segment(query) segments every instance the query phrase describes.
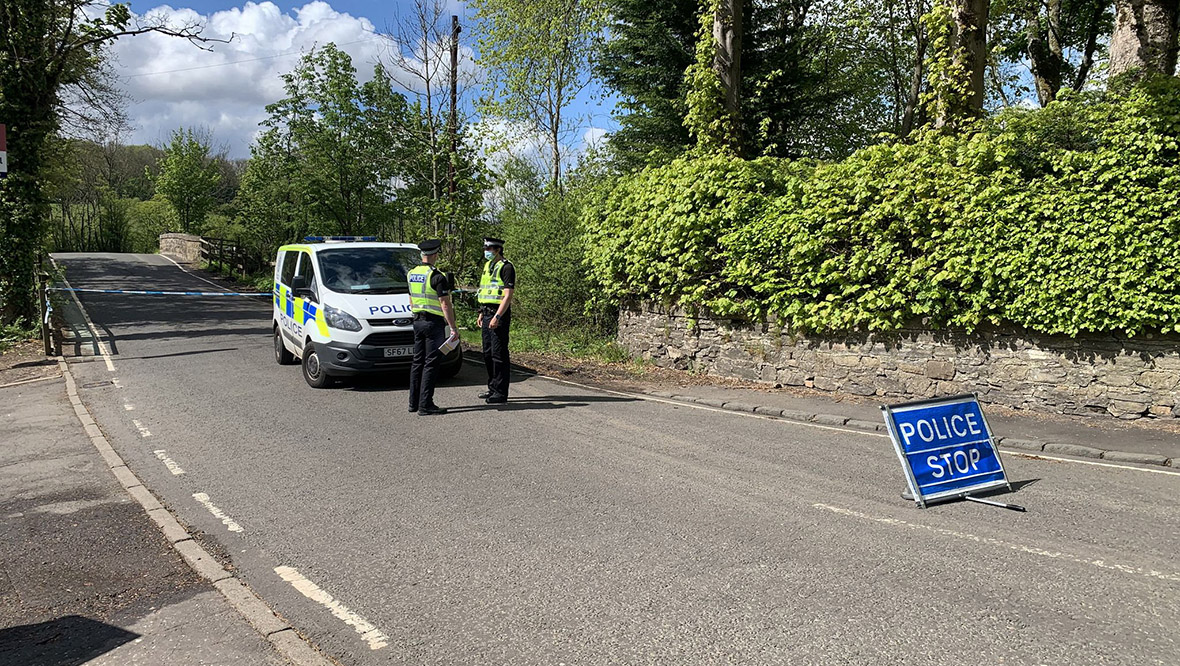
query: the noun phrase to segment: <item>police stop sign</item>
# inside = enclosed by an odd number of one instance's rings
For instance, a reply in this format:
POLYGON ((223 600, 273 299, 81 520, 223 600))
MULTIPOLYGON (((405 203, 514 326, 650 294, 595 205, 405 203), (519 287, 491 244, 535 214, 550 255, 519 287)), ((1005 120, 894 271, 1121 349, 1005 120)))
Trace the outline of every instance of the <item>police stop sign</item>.
POLYGON ((976 396, 970 394, 941 399, 929 400, 882 407, 888 430, 906 475, 909 489, 918 505, 923 508, 931 501, 965 496, 971 493, 1003 487, 1010 488, 994 440, 976 396))

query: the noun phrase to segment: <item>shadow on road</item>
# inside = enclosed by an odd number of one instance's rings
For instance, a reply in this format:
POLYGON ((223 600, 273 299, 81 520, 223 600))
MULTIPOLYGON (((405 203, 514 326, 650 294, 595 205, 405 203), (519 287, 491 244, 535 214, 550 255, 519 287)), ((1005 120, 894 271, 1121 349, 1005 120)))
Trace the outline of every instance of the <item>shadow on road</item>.
POLYGON ((507 403, 493 404, 480 404, 465 406, 448 407, 448 413, 456 413, 478 411, 518 411, 556 409, 571 407, 585 407, 593 403, 616 402, 635 402, 634 398, 607 396, 580 395, 578 396, 542 396, 526 398, 510 398, 507 403))
POLYGON ((136 639, 140 635, 109 624, 76 615, 71 615, 44 622, 0 629, 0 664, 36 664, 42 666, 78 666, 136 639))
POLYGON ((239 349, 238 347, 230 347, 226 348, 220 348, 197 350, 187 351, 164 354, 133 356, 128 356, 122 357, 122 360, 143 360, 163 358, 188 356, 231 351, 235 351, 239 349))
MULTIPOLYGON (((130 340, 160 340, 178 337, 189 339, 210 336, 241 335, 270 336, 270 299, 265 297, 180 296, 78 293, 97 330, 90 331, 69 294, 62 293, 58 299, 62 322, 72 333, 65 346, 73 348, 73 356, 83 355, 83 349, 97 356, 98 350, 94 336, 98 336, 107 346, 112 356, 119 355, 118 343, 130 340)), ((195 286, 192 277, 167 264, 112 262, 109 257, 67 256, 60 258, 72 286, 79 288, 178 291, 219 291, 213 286, 195 286)))

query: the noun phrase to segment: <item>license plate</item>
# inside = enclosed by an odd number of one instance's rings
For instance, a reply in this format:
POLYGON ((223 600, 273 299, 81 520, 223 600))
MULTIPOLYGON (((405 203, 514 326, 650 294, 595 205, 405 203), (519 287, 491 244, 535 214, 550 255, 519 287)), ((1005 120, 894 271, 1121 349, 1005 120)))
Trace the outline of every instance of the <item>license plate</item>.
POLYGON ((392 357, 413 356, 413 346, 400 346, 398 347, 388 347, 383 349, 384 357, 388 358, 392 357))

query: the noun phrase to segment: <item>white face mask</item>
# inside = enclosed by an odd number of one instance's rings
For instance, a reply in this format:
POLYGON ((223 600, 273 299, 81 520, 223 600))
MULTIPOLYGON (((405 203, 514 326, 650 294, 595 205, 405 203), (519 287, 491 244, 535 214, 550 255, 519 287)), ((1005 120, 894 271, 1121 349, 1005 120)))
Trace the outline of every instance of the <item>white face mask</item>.
POLYGON ((484 253, 485 259, 489 260, 489 261, 493 259, 495 257, 495 253, 493 251, 489 250, 485 250, 484 253))

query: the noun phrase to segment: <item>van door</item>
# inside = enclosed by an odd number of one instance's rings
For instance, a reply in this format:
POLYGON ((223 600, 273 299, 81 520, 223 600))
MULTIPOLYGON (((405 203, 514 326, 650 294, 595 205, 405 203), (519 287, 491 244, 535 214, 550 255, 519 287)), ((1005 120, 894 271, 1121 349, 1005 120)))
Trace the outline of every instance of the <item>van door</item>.
POLYGON ((278 318, 280 329, 285 337, 292 342, 294 347, 298 350, 302 350, 302 312, 296 317, 295 299, 292 290, 292 286, 301 252, 289 250, 280 253, 281 263, 280 282, 277 287, 279 292, 278 303, 278 318))
POLYGON ((308 252, 299 252, 299 264, 295 272, 294 281, 311 291, 309 295, 295 297, 295 318, 299 324, 299 339, 302 340, 307 326, 315 326, 317 311, 320 306, 319 289, 317 282, 313 256, 308 252))

